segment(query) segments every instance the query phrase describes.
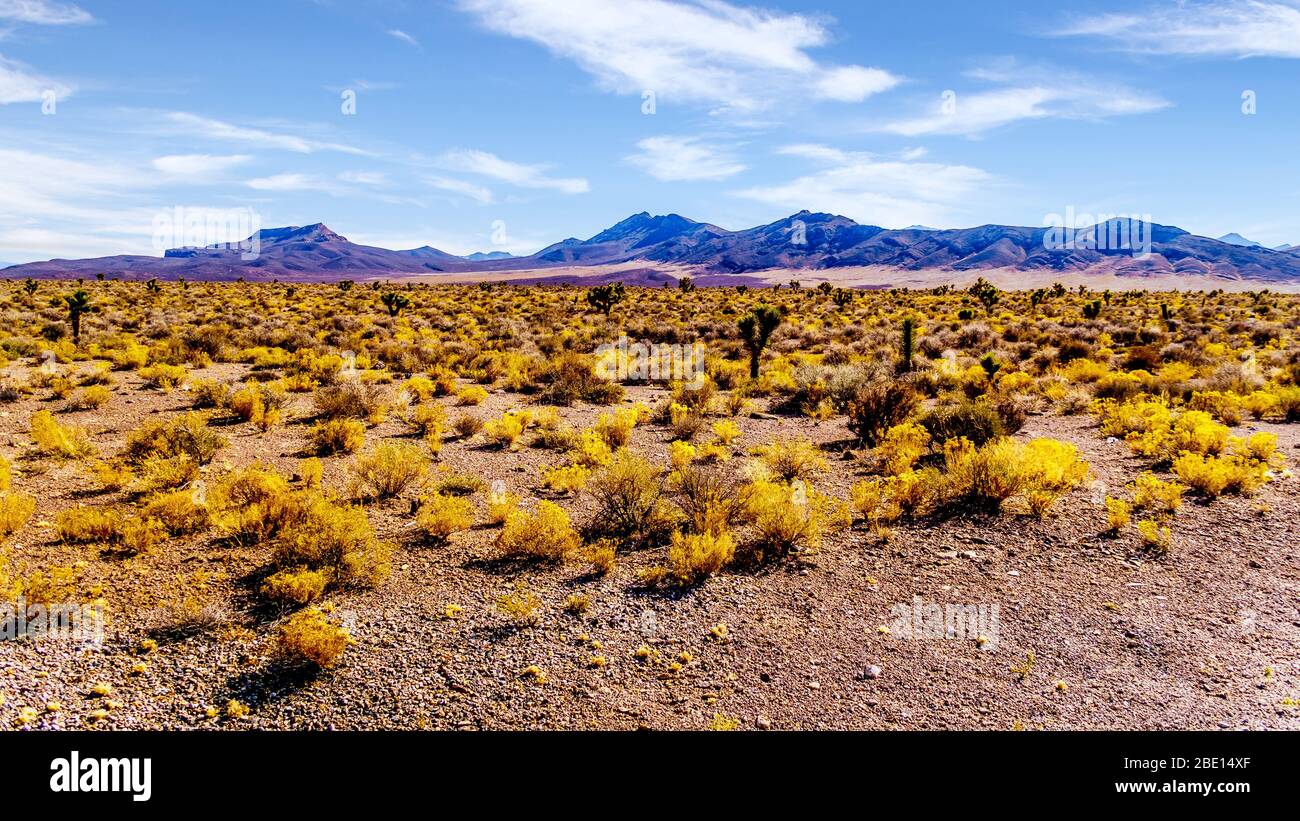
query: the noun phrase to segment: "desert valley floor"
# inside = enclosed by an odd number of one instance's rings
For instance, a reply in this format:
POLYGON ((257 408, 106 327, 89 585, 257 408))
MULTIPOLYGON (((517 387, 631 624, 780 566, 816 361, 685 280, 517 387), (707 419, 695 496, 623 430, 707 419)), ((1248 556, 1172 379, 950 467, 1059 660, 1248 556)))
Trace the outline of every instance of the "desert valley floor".
MULTIPOLYGON (((244 578, 264 563, 263 549, 214 550, 202 544, 173 543, 162 553, 124 562, 60 544, 51 525, 59 509, 84 502, 77 463, 22 475, 16 486, 41 495, 39 517, 14 537, 15 550, 65 564, 89 560, 113 599, 111 637, 97 650, 48 642, 0 647, 0 721, 11 726, 23 705, 40 709, 39 726, 130 728, 708 728, 719 715, 751 728, 1296 728, 1300 678, 1300 630, 1295 607, 1300 578, 1294 523, 1300 519, 1300 496, 1294 479, 1271 485, 1255 499, 1219 499, 1211 508, 1190 503, 1176 519, 1174 555, 1160 562, 1141 555, 1133 538, 1110 539, 1100 534, 1101 503, 1087 487, 1071 494, 1047 520, 988 517, 896 529, 886 542, 859 527, 830 536, 816 553, 771 571, 725 575, 684 593, 639 592, 634 570, 650 559, 630 554, 611 575, 597 579, 583 566, 550 567, 497 561, 491 529, 473 529, 438 547, 403 546, 391 577, 380 589, 338 599, 356 641, 341 667, 309 680, 268 666, 266 640, 241 617, 208 633, 138 652, 164 585, 175 575, 209 570, 220 593, 240 602, 244 578), (919 595, 929 602, 1001 602, 1000 636, 993 652, 958 640, 899 641, 878 631, 892 619, 890 607, 919 595), (523 574, 543 604, 539 624, 518 628, 504 621, 493 604, 523 574), (98 724, 86 718, 104 700, 90 691, 104 681, 120 705, 98 724), (245 719, 208 718, 234 698, 252 707, 245 719), (562 603, 575 592, 592 600, 580 616, 566 612, 562 603), (1026 678, 1013 671, 1031 652, 1035 663, 1026 678), (520 673, 534 666, 545 672, 544 684, 520 673), (643 644, 656 652, 648 661, 632 655, 643 644), (691 657, 673 672, 663 660, 691 657)), ((1032 417, 1023 433, 1050 435, 1076 444, 1101 481, 1119 487, 1140 471, 1122 443, 1100 439, 1090 417, 1032 417)), ((511 487, 533 487, 546 460, 541 451, 500 452, 452 443, 441 454, 447 470, 503 479, 511 487)), ((232 427, 219 467, 265 460, 291 474, 306 443, 306 424, 291 424, 265 435, 232 427)), ((139 420, 187 408, 185 393, 131 392, 112 414, 97 417, 96 445, 111 451, 139 420)), ((820 443, 844 438, 837 425, 793 418, 764 418, 745 425, 753 441, 798 433, 820 443)), ((408 502, 398 500, 369 509, 380 537, 409 542, 408 502)), ((22 445, 26 418, 41 403, 29 399, 6 408, 1 428, 7 450, 22 445)), ((647 454, 666 454, 669 435, 649 426, 635 431, 631 447, 647 454)), ((1287 454, 1300 447, 1295 425, 1253 425, 1278 434, 1287 454)), ((590 424, 601 409, 578 406, 565 416, 575 425, 590 424)), ((510 410, 512 399, 496 393, 484 403, 488 413, 510 410)), ((832 492, 847 493, 853 470, 834 471, 832 492)), ((239 368, 217 367, 194 375, 238 380, 239 368)), ((631 390, 627 399, 654 402, 664 391, 631 390)), ((341 457, 327 460, 326 481, 341 479, 341 457)), ((400 425, 388 423, 373 434, 401 436, 400 425)))

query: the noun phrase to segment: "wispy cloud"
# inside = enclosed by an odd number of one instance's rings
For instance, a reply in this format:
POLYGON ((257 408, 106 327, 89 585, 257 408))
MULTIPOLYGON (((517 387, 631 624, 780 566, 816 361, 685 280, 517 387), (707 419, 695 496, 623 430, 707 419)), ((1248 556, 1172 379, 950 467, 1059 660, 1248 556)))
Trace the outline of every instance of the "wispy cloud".
POLYGON ((261 191, 276 192, 317 191, 325 191, 330 192, 335 189, 330 183, 310 175, 298 173, 283 173, 275 175, 247 180, 245 184, 250 188, 261 191))
POLYGON ((367 151, 347 145, 320 141, 291 134, 278 133, 263 129, 242 126, 185 112, 167 112, 165 118, 170 127, 176 131, 187 135, 218 141, 235 142, 253 146, 285 150, 297 153, 309 154, 319 151, 329 151, 360 155, 369 155, 367 151))
POLYGON ((419 41, 413 36, 406 32, 399 29, 391 29, 387 31, 388 35, 408 45, 416 47, 420 47, 419 41))
POLYGON ((200 216, 209 210, 220 211, 198 203, 179 203, 158 193, 169 181, 163 174, 151 173, 152 165, 142 166, 120 161, 97 152, 93 155, 61 151, 0 148, 0 258, 16 261, 62 257, 98 256, 115 253, 158 253, 153 246, 154 217, 182 204, 187 214, 200 216))
POLYGON ((491 204, 494 200, 494 195, 490 189, 467 181, 435 176, 427 179, 427 183, 432 187, 439 190, 463 196, 482 204, 491 204))
POLYGON ((345 171, 338 174, 338 179, 344 182, 360 185, 373 186, 380 186, 388 184, 388 177, 384 172, 362 171, 345 171))
POLYGON ((562 4, 535 0, 460 0, 461 8, 475 16, 489 31, 538 43, 554 53, 571 60, 595 77, 600 86, 615 93, 638 94, 651 89, 661 98, 743 111, 765 108, 778 101, 790 102, 810 98, 855 102, 892 87, 899 80, 884 69, 820 64, 807 51, 827 44, 831 38, 825 24, 809 16, 738 6, 718 0, 679 3, 672 0, 567 0, 562 4))
POLYGON ((805 208, 845 215, 860 222, 890 227, 901 227, 912 224, 942 224, 951 220, 954 211, 980 188, 992 182, 994 178, 983 170, 969 166, 907 161, 901 159, 880 157, 864 152, 851 152, 816 144, 799 144, 778 149, 779 153, 807 158, 821 165, 820 169, 782 184, 753 187, 732 192, 736 196, 792 211, 805 208))
POLYGON ((655 178, 666 181, 691 181, 724 179, 744 171, 746 166, 734 160, 727 150, 705 142, 695 137, 673 136, 655 136, 638 141, 639 153, 626 157, 628 162, 641 168, 655 178))
POLYGON ((77 6, 69 3, 53 2, 46 0, 0 0, 0 20, 45 25, 85 24, 94 22, 94 16, 77 6))
POLYGON ((1077 17, 1064 28, 1051 33, 1066 36, 1092 36, 1112 40, 1122 49, 1139 53, 1199 56, 1300 58, 1300 4, 1291 0, 1268 2, 1261 0, 1227 0, 1223 2, 1178 3, 1174 5, 1155 6, 1139 12, 1097 14, 1077 17))
POLYGON ((172 177, 182 178, 189 182, 219 177, 223 172, 246 163, 253 158, 248 155, 183 154, 185 155, 168 155, 155 158, 151 164, 155 170, 172 177))
POLYGON ((0 105, 13 103, 42 102, 52 93, 54 99, 60 101, 70 95, 73 90, 70 85, 38 74, 22 63, 8 59, 0 54, 0 105))
POLYGON ((820 98, 845 102, 859 102, 870 96, 892 89, 901 82, 899 78, 882 69, 857 66, 846 66, 823 71, 814 83, 815 94, 820 98))
POLYGON ((436 163, 445 169, 488 177, 522 188, 555 190, 567 194, 586 193, 589 189, 588 180, 581 178, 555 178, 545 174, 549 166, 524 164, 506 160, 486 151, 470 149, 457 149, 441 154, 436 163))
POLYGON ((948 92, 934 99, 919 115, 895 120, 872 129, 910 137, 929 135, 975 135, 1021 121, 1047 119, 1096 119, 1153 112, 1168 107, 1169 102, 1158 96, 1131 88, 1123 84, 1072 72, 1022 66, 1012 61, 1002 62, 966 73, 969 79, 998 84, 997 88, 968 92, 948 92))

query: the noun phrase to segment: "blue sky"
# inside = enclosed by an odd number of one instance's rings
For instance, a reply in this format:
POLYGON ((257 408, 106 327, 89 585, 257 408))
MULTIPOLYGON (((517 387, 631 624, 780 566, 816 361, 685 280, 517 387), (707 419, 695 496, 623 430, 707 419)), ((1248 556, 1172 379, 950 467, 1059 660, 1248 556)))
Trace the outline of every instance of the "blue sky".
POLYGON ((0 261, 159 252, 158 215, 249 213, 265 227, 323 222, 353 240, 397 249, 428 244, 456 253, 490 249, 526 253, 571 235, 587 237, 635 211, 674 212, 734 229, 770 222, 806 207, 885 226, 1042 225, 1049 214, 1141 214, 1212 237, 1232 230, 1270 245, 1299 241, 1300 1, 1020 3, 1016 2, 770 2, 759 5, 663 0, 280 0, 183 3, 146 0, 0 0, 0 261), (1242 111, 1245 93, 1253 92, 1254 114, 1242 111), (347 93, 355 94, 355 113, 344 112, 347 93))

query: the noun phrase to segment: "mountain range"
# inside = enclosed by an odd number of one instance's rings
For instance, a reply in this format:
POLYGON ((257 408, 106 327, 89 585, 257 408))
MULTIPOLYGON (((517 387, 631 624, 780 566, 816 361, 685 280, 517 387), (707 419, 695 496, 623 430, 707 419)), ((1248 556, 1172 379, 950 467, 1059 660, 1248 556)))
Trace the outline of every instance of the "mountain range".
MULTIPOLYGON (((986 225, 964 229, 934 229, 917 226, 896 230, 861 224, 843 216, 805 211, 768 224, 735 232, 677 215, 635 214, 585 240, 570 237, 524 257, 495 252, 457 256, 429 246, 397 251, 353 243, 322 224, 260 230, 260 250, 255 259, 242 260, 239 249, 222 246, 170 249, 162 257, 134 255, 27 263, 3 269, 3 277, 90 277, 98 274, 135 279, 330 281, 441 274, 483 280, 511 272, 530 271, 530 281, 547 281, 547 269, 565 268, 564 279, 574 278, 573 268, 641 263, 630 278, 664 279, 655 264, 698 272, 712 285, 770 269, 822 270, 866 267, 916 271, 953 272, 953 278, 982 270, 1089 273, 1147 277, 1171 275, 1254 282, 1300 284, 1300 248, 1272 250, 1234 234, 1215 239, 1195 235, 1176 227, 1146 224, 1150 253, 1141 256, 1106 242, 1060 242, 1061 233, 1050 228, 986 225)), ((1114 221, 1087 229, 1092 239, 1116 236, 1125 223, 1114 221)))
MULTIPOLYGON (((1263 248, 1268 247, 1256 241, 1251 240, 1235 232, 1223 235, 1217 238, 1219 241, 1234 245, 1263 248)), ((1281 244, 1283 245, 1273 246, 1271 250, 1280 251, 1290 251, 1297 247, 1292 244, 1281 244)))

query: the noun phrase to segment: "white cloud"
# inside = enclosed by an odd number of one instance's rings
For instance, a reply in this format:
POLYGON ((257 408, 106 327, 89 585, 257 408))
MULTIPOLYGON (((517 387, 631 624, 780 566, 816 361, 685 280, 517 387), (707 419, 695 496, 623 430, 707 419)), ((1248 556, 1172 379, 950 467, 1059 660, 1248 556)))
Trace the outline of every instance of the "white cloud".
POLYGON ((823 73, 814 84, 817 97, 844 102, 859 102, 867 97, 892 89, 900 82, 899 78, 881 69, 856 66, 848 66, 829 70, 823 73))
POLYGON ((135 168, 104 160, 53 155, 20 149, 0 148, 0 223, 7 219, 25 221, 32 218, 75 219, 84 218, 93 221, 112 221, 112 209, 97 209, 87 203, 106 200, 111 202, 126 192, 138 190, 151 184, 150 176, 135 168))
POLYGON ((1107 13, 1077 18, 1064 29, 1052 33, 1065 36, 1094 36, 1114 40, 1121 48, 1138 53, 1241 57, 1267 56, 1300 59, 1300 4, 1293 2, 1265 2, 1261 0, 1228 0, 1214 3, 1186 3, 1149 9, 1140 13, 1107 13))
POLYGON ((489 152, 471 149, 456 149, 445 153, 438 158, 437 164, 450 170, 479 175, 502 181, 521 188, 549 189, 568 194, 584 193, 590 189, 586 178, 554 178, 545 175, 546 165, 528 165, 505 160, 489 152))
POLYGON ((733 192, 737 196, 770 205, 791 212, 804 208, 844 215, 863 223, 892 227, 902 227, 912 224, 941 224, 950 221, 954 210, 971 199, 979 188, 992 182, 993 178, 983 170, 969 166, 882 159, 863 152, 848 152, 826 146, 804 144, 781 149, 780 153, 812 159, 824 165, 822 169, 782 184, 753 187, 733 192))
POLYGON ((253 159, 248 155, 230 155, 187 154, 183 155, 168 155, 155 158, 151 164, 156 170, 166 175, 188 179, 209 178, 219 176, 222 172, 246 163, 253 159))
POLYGON ((382 172, 354 171, 345 171, 338 174, 338 179, 344 182, 369 186, 380 186, 388 184, 388 178, 386 174, 382 172))
POLYGON ((249 187, 260 191, 284 192, 316 190, 327 191, 332 190, 329 184, 314 177, 298 173, 284 173, 275 175, 247 180, 245 184, 249 187))
POLYGON ((626 157, 627 161, 641 168, 655 178, 666 181, 716 180, 732 176, 745 170, 745 166, 734 160, 725 150, 703 142, 694 137, 668 136, 657 136, 644 139, 637 143, 640 153, 626 157))
MULTIPOLYGON (((154 218, 161 213, 170 213, 181 203, 161 199, 155 189, 169 181, 162 175, 150 172, 150 167, 121 163, 99 153, 82 155, 66 152, 58 154, 21 149, 0 148, 0 258, 16 262, 62 257, 72 258, 124 253, 158 254, 153 246, 154 218)), ((209 211, 227 213, 229 209, 212 209, 202 205, 183 205, 187 215, 201 215, 209 211)))
POLYGON ((7 59, 0 54, 0 105, 12 103, 43 102, 48 94, 52 93, 56 101, 64 99, 72 93, 71 86, 33 72, 30 68, 19 62, 7 59))
POLYGON ((164 117, 172 128, 186 134, 218 141, 236 142, 254 146, 279 149, 299 153, 313 153, 319 151, 332 151, 358 155, 368 155, 366 151, 350 146, 313 140, 294 135, 277 133, 261 129, 240 126, 186 112, 168 112, 164 117))
POLYGON ((45 0, 0 0, 0 19, 16 22, 49 25, 84 24, 94 22, 93 16, 76 5, 45 0))
POLYGON ((408 45, 419 47, 420 43, 415 37, 406 32, 399 29, 391 29, 387 31, 388 35, 408 45))
POLYGON ((777 101, 791 101, 812 97, 855 102, 892 86, 898 80, 884 70, 853 66, 822 65, 806 51, 827 44, 831 38, 823 23, 808 16, 738 6, 719 0, 676 2, 672 0, 566 0, 562 3, 539 0, 460 0, 460 6, 493 32, 535 42, 581 66, 606 90, 629 95, 652 89, 661 100, 680 100, 745 111, 767 107, 777 101))
POLYGON ((466 181, 443 177, 431 177, 426 180, 430 186, 434 188, 467 197, 481 204, 490 204, 495 200, 492 191, 485 187, 466 181))
POLYGON ((873 129, 909 137, 940 134, 972 136, 1020 121, 1051 118, 1070 119, 1096 119, 1153 112, 1170 106, 1166 100, 1114 82, 1070 72, 1020 66, 1013 61, 1002 62, 966 73, 971 79, 1000 84, 999 88, 973 92, 946 92, 933 100, 921 115, 890 122, 873 129))
POLYGON ((820 161, 842 163, 846 162, 849 156, 846 152, 836 148, 819 144, 806 144, 795 144, 781 147, 777 149, 776 153, 789 156, 796 156, 820 161))

